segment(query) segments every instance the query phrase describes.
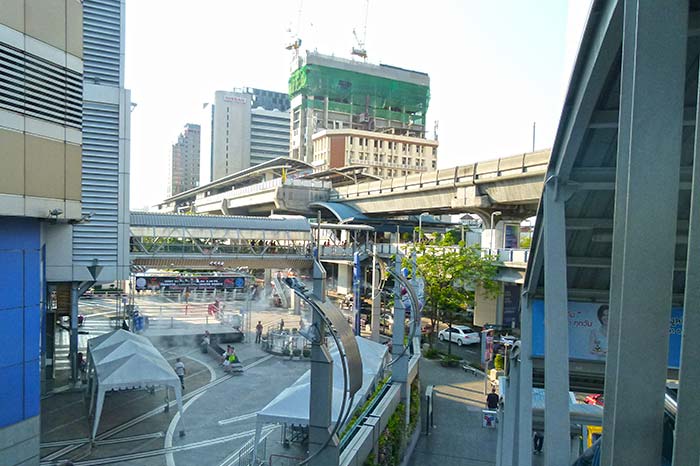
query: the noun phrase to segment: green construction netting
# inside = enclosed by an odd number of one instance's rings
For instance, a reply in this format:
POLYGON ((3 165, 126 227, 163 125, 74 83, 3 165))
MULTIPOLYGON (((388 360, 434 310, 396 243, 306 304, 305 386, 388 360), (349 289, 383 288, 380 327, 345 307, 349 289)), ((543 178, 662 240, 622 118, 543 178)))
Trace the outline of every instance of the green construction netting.
MULTIPOLYGON (((429 102, 429 87, 343 70, 313 64, 300 67, 289 78, 289 91, 290 99, 300 94, 309 97, 329 97, 329 110, 358 114, 364 112, 367 106, 374 117, 407 122, 410 117, 415 123, 421 123, 427 111, 429 102)), ((323 110, 323 101, 309 99, 306 106, 323 110)))

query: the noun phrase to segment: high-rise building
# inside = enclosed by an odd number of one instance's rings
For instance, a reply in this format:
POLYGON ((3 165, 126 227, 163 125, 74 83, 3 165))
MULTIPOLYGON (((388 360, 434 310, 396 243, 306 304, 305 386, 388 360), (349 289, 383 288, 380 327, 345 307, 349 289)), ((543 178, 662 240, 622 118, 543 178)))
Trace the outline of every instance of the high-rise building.
POLYGON ((5 464, 39 464, 39 454, 41 370, 44 364, 46 348, 50 343, 42 338, 42 328, 56 324, 45 316, 49 268, 70 254, 74 223, 81 221, 81 145, 84 135, 81 131, 83 116, 83 9, 80 0, 11 0, 2 2, 0 10, 0 131, 0 155, 3 165, 0 175, 0 313, 2 317, 0 336, 3 346, 0 356, 0 463, 5 464))
POLYGON ((169 197, 199 186, 200 166, 200 125, 187 123, 178 138, 178 142, 172 145, 171 163, 169 167, 168 196, 169 197))
POLYGON ((277 157, 289 155, 289 100, 287 94, 251 88, 245 88, 232 91, 216 91, 213 105, 205 105, 201 131, 202 153, 210 156, 210 173, 209 180, 213 181, 228 175, 277 157))
POLYGON ((289 80, 289 94, 291 99, 290 156, 310 163, 319 171, 351 165, 368 166, 366 172, 380 176, 393 176, 422 172, 436 167, 438 141, 425 139, 426 117, 429 101, 429 77, 426 73, 385 65, 377 65, 324 55, 314 52, 306 52, 305 56, 299 56, 289 80))

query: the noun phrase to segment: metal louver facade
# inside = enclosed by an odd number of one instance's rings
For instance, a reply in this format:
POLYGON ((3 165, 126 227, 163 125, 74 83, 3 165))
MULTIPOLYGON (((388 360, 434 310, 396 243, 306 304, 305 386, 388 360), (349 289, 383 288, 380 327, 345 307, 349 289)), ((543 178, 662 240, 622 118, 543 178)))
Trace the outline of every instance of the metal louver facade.
POLYGON ((127 279, 129 266, 128 255, 128 218, 129 132, 130 94, 123 87, 123 64, 124 0, 85 0, 83 6, 84 44, 83 48, 84 74, 82 185, 82 207, 84 216, 90 216, 89 221, 75 226, 73 234, 73 260, 77 278, 85 280, 86 267, 96 262, 104 268, 97 278, 99 282, 127 279))

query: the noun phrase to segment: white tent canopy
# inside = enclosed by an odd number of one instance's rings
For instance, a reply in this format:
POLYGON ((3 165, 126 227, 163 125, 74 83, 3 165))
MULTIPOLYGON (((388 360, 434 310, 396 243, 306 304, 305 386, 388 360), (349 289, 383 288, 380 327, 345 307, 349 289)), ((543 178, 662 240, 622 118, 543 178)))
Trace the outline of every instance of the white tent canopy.
POLYGON ((90 373, 91 397, 90 412, 92 413, 94 399, 97 394, 92 433, 92 440, 96 436, 106 392, 119 390, 140 389, 161 385, 170 386, 174 389, 178 405, 178 410, 182 411, 182 397, 180 380, 173 369, 147 338, 123 330, 116 331, 88 340, 88 353, 90 361, 90 373))
MULTIPOLYGON (((278 423, 308 425, 309 421, 311 388, 310 383, 310 369, 276 397, 256 414, 256 446, 259 441, 262 430, 262 425, 268 423, 278 423)), ((388 348, 384 345, 356 336, 363 365, 363 383, 352 401, 351 411, 360 406, 373 391, 376 384, 383 376, 385 365, 388 361, 388 348)), ((338 350, 335 346, 330 352, 333 362, 333 381, 331 417, 334 422, 339 414, 342 401, 345 394, 344 389, 342 367, 338 350)))

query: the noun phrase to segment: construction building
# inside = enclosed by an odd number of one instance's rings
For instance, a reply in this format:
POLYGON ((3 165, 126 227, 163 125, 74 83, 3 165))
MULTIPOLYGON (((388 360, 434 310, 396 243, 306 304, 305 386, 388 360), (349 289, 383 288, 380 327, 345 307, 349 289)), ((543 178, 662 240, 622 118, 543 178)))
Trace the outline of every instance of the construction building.
POLYGON ((168 197, 172 196, 196 187, 199 185, 200 168, 200 126, 195 124, 186 124, 182 132, 178 137, 178 142, 172 145, 171 162, 169 168, 168 191, 168 197))
POLYGON ((425 139, 426 117, 429 101, 429 76, 425 73, 384 65, 377 65, 334 57, 306 51, 305 56, 300 55, 289 79, 289 94, 291 99, 290 156, 313 165, 317 171, 356 165, 366 166, 368 173, 384 177, 412 174, 434 169, 437 161, 437 141, 425 139))
POLYGON ((252 88, 242 88, 231 91, 216 91, 213 105, 207 104, 204 109, 201 134, 202 152, 210 155, 210 168, 209 181, 213 181, 280 156, 285 157, 289 154, 289 109, 290 104, 288 94, 252 88))

